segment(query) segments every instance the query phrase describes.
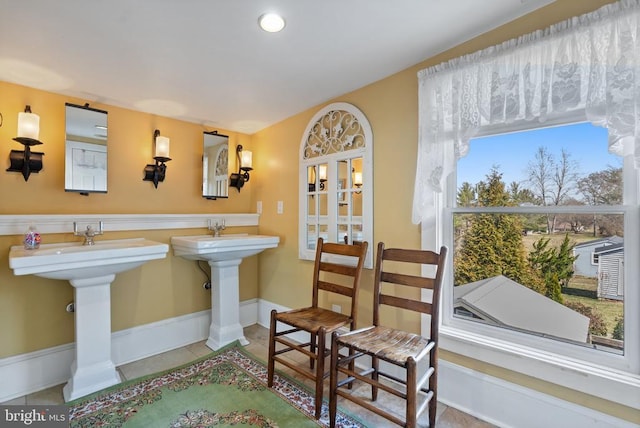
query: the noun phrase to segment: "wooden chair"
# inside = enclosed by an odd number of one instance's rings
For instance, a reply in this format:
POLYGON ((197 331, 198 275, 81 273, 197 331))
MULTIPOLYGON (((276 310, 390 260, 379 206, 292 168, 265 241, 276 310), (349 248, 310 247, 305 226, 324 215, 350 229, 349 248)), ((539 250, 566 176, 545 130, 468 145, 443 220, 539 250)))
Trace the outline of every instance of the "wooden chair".
POLYGON ((435 426, 437 395, 437 367, 439 302, 447 247, 442 247, 439 252, 402 249, 385 249, 384 243, 379 243, 376 261, 374 283, 373 326, 341 334, 337 331, 332 334, 330 373, 330 426, 334 428, 338 396, 345 398, 401 426, 415 427, 419 415, 429 406, 429 427, 435 426), (380 310, 381 305, 430 314, 430 338, 381 325, 380 310), (406 414, 404 420, 372 403, 377 400, 378 388, 406 400, 406 414), (381 289, 383 283, 391 284, 395 290, 407 288, 402 286, 433 290, 431 301, 427 302, 384 294, 381 289), (352 385, 356 379, 372 386, 372 402, 351 394, 342 387, 352 385), (410 264, 436 265, 433 277, 424 277, 411 274, 401 273, 410 264), (391 364, 381 370, 396 371, 404 370, 407 379, 380 370, 380 360, 391 364), (397 382, 381 383, 380 376, 397 382), (387 267, 395 269, 384 271, 387 267), (422 375, 418 380, 418 371, 422 375))
POLYGON ((323 381, 330 374, 325 368, 325 358, 330 354, 325 345, 327 335, 346 325, 352 331, 355 327, 357 308, 357 292, 368 245, 367 241, 357 245, 325 243, 321 237, 317 242, 313 279, 312 306, 278 313, 275 309, 271 311, 268 365, 268 386, 272 388, 273 382, 275 362, 285 365, 300 374, 315 381, 315 418, 320 419, 323 397, 323 381), (346 296, 350 298, 348 313, 342 314, 319 306, 319 294, 321 290, 346 296), (309 357, 310 370, 295 364, 281 356, 292 351, 297 351, 309 357), (310 338, 308 343, 296 343, 285 336, 300 331, 309 333, 310 338), (325 256, 346 256, 345 264, 330 260, 325 256), (277 331, 278 322, 286 325, 286 330, 277 331), (276 349, 276 343, 284 345, 284 348, 276 349))

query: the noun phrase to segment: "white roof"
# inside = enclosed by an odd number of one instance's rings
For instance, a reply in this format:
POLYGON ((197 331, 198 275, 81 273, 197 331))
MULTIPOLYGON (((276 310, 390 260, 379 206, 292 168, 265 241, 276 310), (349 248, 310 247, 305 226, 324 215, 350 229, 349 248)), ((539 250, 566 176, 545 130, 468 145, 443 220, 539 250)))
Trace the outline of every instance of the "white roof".
POLYGON ((624 243, 624 238, 614 235, 613 236, 586 241, 575 245, 574 249, 578 249, 584 247, 599 246, 615 244, 624 243))
POLYGON ((586 343, 588 339, 589 318, 504 276, 501 275, 494 277, 468 284, 454 287, 454 306, 462 306, 484 319, 495 323, 552 336, 586 343))

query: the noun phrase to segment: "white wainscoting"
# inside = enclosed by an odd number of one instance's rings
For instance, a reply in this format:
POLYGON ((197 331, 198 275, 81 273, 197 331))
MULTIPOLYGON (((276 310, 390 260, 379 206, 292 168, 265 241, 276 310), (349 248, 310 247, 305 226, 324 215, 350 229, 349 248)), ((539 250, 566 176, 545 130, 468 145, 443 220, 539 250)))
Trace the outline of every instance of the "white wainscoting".
MULTIPOLYGON (((204 340, 208 337, 211 318, 210 311, 206 310, 127 329, 112 333, 112 359, 117 366, 181 347, 192 343, 204 340)), ((0 359, 0 403, 66 382, 70 376, 70 369, 74 356, 75 345, 72 343, 20 355, 0 359)), ((243 328, 257 323, 258 299, 251 299, 240 303, 240 322, 243 328)))

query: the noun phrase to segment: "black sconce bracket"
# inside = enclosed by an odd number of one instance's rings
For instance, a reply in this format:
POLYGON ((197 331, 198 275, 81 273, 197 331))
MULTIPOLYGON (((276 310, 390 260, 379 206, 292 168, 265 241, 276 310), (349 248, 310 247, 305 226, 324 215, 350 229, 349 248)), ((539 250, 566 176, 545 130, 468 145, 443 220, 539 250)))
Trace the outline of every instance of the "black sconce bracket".
POLYGON ((41 142, 34 139, 23 137, 16 137, 14 140, 24 145, 25 149, 21 151, 19 150, 11 150, 9 158, 10 160, 10 167, 5 171, 12 172, 21 172, 25 181, 27 181, 31 173, 39 173, 43 167, 42 157, 45 153, 41 152, 32 152, 30 148, 31 146, 43 144, 41 142))
MULTIPOLYGON (((163 182, 166 175, 166 171, 167 167, 165 163, 172 159, 168 157, 154 156, 155 164, 147 164, 144 169, 144 175, 143 181, 152 181, 156 190, 159 182, 163 182)), ((156 129, 153 136, 154 143, 156 138, 160 135, 160 131, 156 129)))
POLYGON ((145 177, 144 175, 143 181, 152 181, 156 189, 159 182, 163 182, 165 178, 167 165, 164 163, 172 159, 164 157, 154 157, 155 161, 155 164, 147 164, 144 169, 145 177))
POLYGON ((230 187, 235 187, 239 193, 244 184, 250 180, 250 176, 249 172, 254 168, 248 167, 243 167, 241 164, 241 153, 243 149, 243 145, 238 145, 236 148, 236 152, 238 163, 240 166, 238 172, 230 174, 230 187))

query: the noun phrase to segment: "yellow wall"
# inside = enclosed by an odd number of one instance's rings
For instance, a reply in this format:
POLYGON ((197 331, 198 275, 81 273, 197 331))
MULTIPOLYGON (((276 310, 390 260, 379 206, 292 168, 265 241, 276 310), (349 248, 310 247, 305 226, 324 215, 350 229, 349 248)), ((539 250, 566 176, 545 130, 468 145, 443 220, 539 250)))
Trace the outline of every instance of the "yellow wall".
MULTIPOLYGON (((83 104, 88 101, 0 82, 0 110, 5 121, 0 128, 0 159, 7 164, 0 169, 0 215, 41 214, 111 214, 168 213, 192 214, 249 213, 253 180, 240 193, 231 188, 229 199, 207 200, 201 197, 203 131, 210 130, 197 125, 97 103, 90 106, 108 111, 108 193, 86 196, 64 191, 65 102, 83 104), (40 139, 44 144, 34 150, 44 152, 42 172, 31 175, 26 183, 20 173, 6 172, 10 149, 23 150, 22 146, 11 139, 17 134, 17 115, 28 103, 40 117, 40 139), (166 180, 155 189, 150 181, 142 181, 144 165, 153 162, 153 131, 157 128, 172 140, 166 180)), ((0 358, 73 342, 74 338, 73 315, 65 312, 65 306, 73 300, 73 290, 69 283, 30 276, 14 276, 8 265, 9 246, 21 244, 21 236, 0 236, 0 326, 0 358)), ((174 256, 170 250, 166 259, 151 261, 136 269, 118 274, 112 286, 112 330, 116 331, 210 308, 210 293, 201 287, 206 278, 194 262, 174 256)), ((96 240, 141 237, 169 244, 171 236, 204 234, 208 232, 204 229, 115 232, 107 232, 96 240)), ((244 300, 258 297, 257 278, 258 257, 250 257, 240 265, 240 298, 244 300)), ((250 136, 219 129, 221 133, 230 136, 231 152, 238 143, 251 150, 250 136)), ((63 234, 43 234, 43 241, 51 243, 80 240, 70 232, 63 234)), ((227 233, 258 232, 256 227, 228 228, 227 233)), ((231 158, 230 169, 236 170, 235 158, 231 158)))
MULTIPOLYGON (((372 126, 374 141, 374 238, 373 247, 381 240, 389 246, 420 247, 420 228, 411 223, 411 217, 418 125, 417 72, 422 69, 499 43, 557 22, 595 9, 611 1, 559 0, 549 6, 472 40, 424 62, 370 85, 327 102, 348 102, 362 110, 372 126)), ((320 105, 300 113, 253 135, 252 142, 263 162, 256 170, 270 178, 257 182, 255 195, 268 207, 261 218, 260 227, 262 233, 277 233, 282 237, 279 251, 260 255, 260 270, 259 294, 262 299, 290 307, 296 307, 310 302, 312 262, 298 260, 298 171, 299 149, 304 130, 314 114, 325 105, 320 105), (277 200, 283 200, 285 204, 284 215, 274 214, 277 200)), ((640 423, 640 416, 636 410, 462 356, 447 352, 441 352, 443 358, 454 363, 631 421, 640 423)), ((363 325, 371 322, 372 280, 371 271, 366 271, 362 281, 358 324, 363 325)), ((404 320, 396 319, 390 321, 417 332, 420 326, 417 319, 404 320)))
MULTIPOLYGON (((200 159, 203 127, 197 125, 100 104, 91 105, 109 111, 109 194, 84 197, 64 192, 63 154, 65 101, 81 104, 86 101, 47 93, 0 82, 0 109, 6 121, 0 129, 0 159, 7 159, 10 148, 21 149, 11 138, 15 136, 17 112, 30 103, 34 112, 40 114, 45 169, 25 183, 20 174, 0 171, 0 214, 79 213, 192 213, 253 212, 258 200, 263 204, 259 232, 280 236, 280 247, 244 261, 241 267, 241 300, 257 297, 288 307, 297 307, 310 302, 310 281, 312 263, 298 260, 298 175, 299 145, 307 123, 322 106, 311 108, 251 136, 219 130, 230 137, 231 148, 240 143, 254 152, 254 167, 250 181, 239 194, 232 188, 229 200, 205 201, 200 196, 200 159), (142 169, 152 156, 151 134, 156 127, 171 138, 171 158, 166 181, 155 191, 151 183, 142 181, 142 169), (276 214, 277 201, 284 201, 284 214, 276 214)), ((383 241, 389 246, 420 247, 420 228, 410 222, 417 143, 417 72, 424 68, 501 42, 597 8, 611 0, 558 0, 551 5, 378 82, 330 101, 350 102, 363 111, 374 130, 374 242, 383 241)), ((73 317, 62 310, 72 297, 72 288, 61 281, 13 276, 8 267, 8 247, 20 243, 20 236, 0 237, 0 326, 0 358, 73 341, 73 317)), ((209 294, 200 287, 205 277, 191 263, 169 254, 166 260, 151 262, 138 269, 119 275, 112 287, 113 329, 117 330, 209 308, 209 294)), ((442 357, 454 363, 640 424, 640 417, 636 410, 455 354, 442 352, 442 357)), ((371 321, 371 270, 363 276, 358 322, 363 325, 371 321)), ((168 243, 171 235, 203 233, 205 231, 187 230, 112 233, 109 238, 140 236, 168 243)), ((418 319, 394 320, 399 325, 418 332, 418 319)), ((56 241, 75 239, 68 234, 44 237, 56 241)))

